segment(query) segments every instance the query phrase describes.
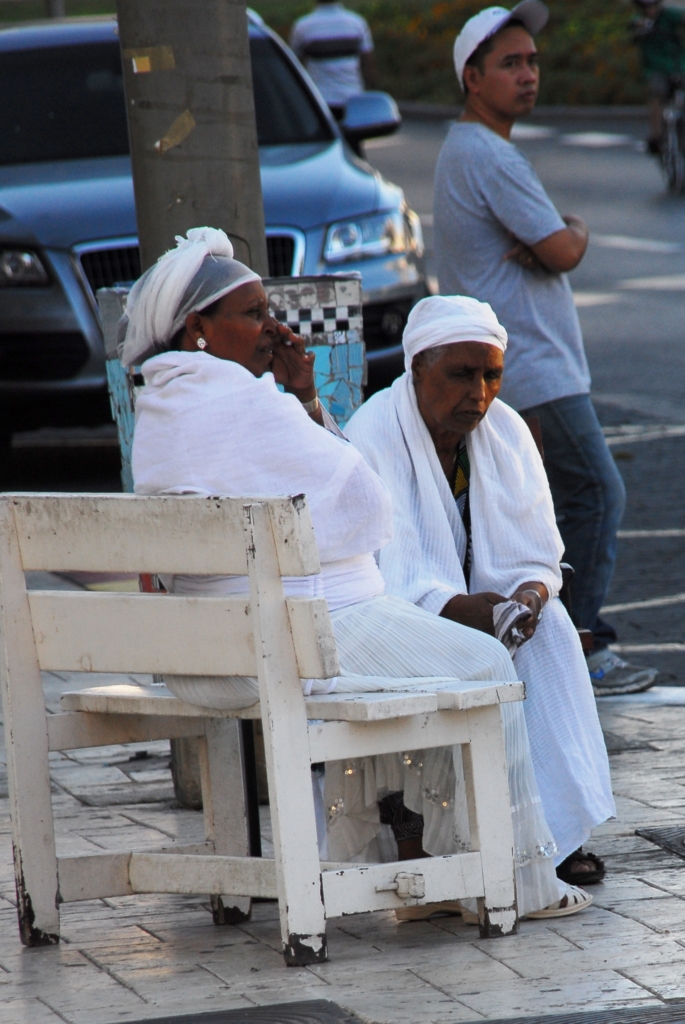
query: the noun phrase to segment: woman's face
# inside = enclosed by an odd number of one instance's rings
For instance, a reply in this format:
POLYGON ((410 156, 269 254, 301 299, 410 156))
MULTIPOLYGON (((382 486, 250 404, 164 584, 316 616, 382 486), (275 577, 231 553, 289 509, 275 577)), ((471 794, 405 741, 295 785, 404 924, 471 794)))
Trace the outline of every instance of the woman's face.
POLYGON ((274 344, 278 344, 279 334, 277 321, 270 315, 267 297, 261 282, 252 281, 241 286, 221 299, 215 312, 210 317, 201 312, 191 313, 186 319, 186 333, 181 348, 186 351, 198 351, 198 338, 203 338, 207 344, 204 351, 218 358, 238 363, 258 377, 272 368, 274 344))
POLYGON ((503 371, 503 353, 497 346, 478 342, 447 344, 435 363, 421 353, 414 359, 412 367, 414 382, 420 411, 431 433, 444 432, 461 436, 475 429, 484 417, 500 389, 503 371))

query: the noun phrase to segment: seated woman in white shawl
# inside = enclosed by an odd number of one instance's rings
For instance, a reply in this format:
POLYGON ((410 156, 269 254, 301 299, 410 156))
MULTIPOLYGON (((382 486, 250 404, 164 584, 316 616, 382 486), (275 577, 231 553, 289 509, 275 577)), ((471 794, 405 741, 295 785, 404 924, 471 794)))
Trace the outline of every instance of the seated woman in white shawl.
MULTIPOLYGON (((120 353, 125 366, 141 364, 146 386, 138 396, 132 470, 137 494, 269 495, 306 493, 322 563, 321 577, 290 582, 312 593, 322 586, 332 617, 343 675, 334 681, 304 680, 305 692, 425 688, 428 677, 513 680, 518 677, 504 647, 492 637, 424 611, 408 601, 384 595, 384 582, 372 554, 391 540, 393 511, 387 488, 359 454, 325 418, 313 384, 313 355, 305 353, 304 341, 271 317, 259 276, 232 258, 232 246, 223 231, 195 229, 141 278, 133 288, 120 327, 120 353)), ((416 841, 397 829, 397 848, 390 831, 384 852, 378 799, 403 790, 407 811, 386 807, 385 817, 424 817, 423 846, 429 855, 456 852, 468 842, 459 746, 326 765, 324 787, 328 819, 320 837, 323 856, 337 861, 393 859, 416 855, 416 841)), ((554 847, 535 786, 522 708, 518 703, 503 706, 513 812, 519 912, 570 913, 590 903, 582 889, 558 888, 551 857, 554 847)), ((215 707, 245 707, 258 700, 257 680, 246 678, 203 679, 171 677, 168 687, 188 701, 215 707)), ((176 593, 239 593, 247 590, 245 577, 175 577, 165 581, 176 593)))
POLYGON ((425 298, 412 309, 403 337, 406 372, 390 388, 374 395, 352 418, 345 432, 388 486, 394 500, 394 540, 379 551, 379 564, 388 594, 403 598, 434 615, 503 637, 512 651, 518 676, 527 682, 527 697, 524 706, 536 778, 545 813, 558 849, 557 862, 565 862, 559 874, 593 882, 603 876, 603 862, 580 849, 594 827, 615 814, 607 757, 587 669, 578 636, 558 596, 561 583, 559 564, 563 551, 545 471, 529 429, 517 413, 496 398, 501 383, 507 336, 490 306, 470 298, 455 296, 425 298), (520 606, 518 627, 507 628, 517 613, 509 599, 520 606))

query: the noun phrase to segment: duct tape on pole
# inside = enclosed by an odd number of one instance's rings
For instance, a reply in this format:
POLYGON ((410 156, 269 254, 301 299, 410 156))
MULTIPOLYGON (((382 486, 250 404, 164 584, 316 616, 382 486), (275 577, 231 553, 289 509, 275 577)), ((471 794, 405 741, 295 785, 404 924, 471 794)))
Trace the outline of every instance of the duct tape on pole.
POLYGON ((268 271, 255 113, 245 0, 117 0, 136 207, 142 266, 145 270, 190 227, 207 225, 224 229, 233 242, 236 256, 265 277, 268 271))

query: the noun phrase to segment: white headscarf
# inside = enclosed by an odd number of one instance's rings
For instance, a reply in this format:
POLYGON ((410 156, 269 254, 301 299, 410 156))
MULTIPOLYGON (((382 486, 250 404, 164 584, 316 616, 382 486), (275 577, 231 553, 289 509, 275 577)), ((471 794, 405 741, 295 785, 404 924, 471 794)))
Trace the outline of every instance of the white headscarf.
POLYGON ((403 345, 405 353, 405 369, 410 373, 414 356, 425 350, 449 344, 463 342, 482 342, 498 347, 502 352, 506 351, 508 336, 489 304, 467 296, 432 296, 419 301, 410 312, 403 336, 403 345))
POLYGON ((245 283, 262 280, 254 271, 233 258, 233 246, 224 231, 207 227, 189 229, 186 238, 176 236, 177 246, 166 253, 140 277, 129 294, 126 312, 118 324, 118 353, 124 366, 137 365, 155 354, 168 349, 172 338, 183 325, 189 313, 203 309, 245 283))

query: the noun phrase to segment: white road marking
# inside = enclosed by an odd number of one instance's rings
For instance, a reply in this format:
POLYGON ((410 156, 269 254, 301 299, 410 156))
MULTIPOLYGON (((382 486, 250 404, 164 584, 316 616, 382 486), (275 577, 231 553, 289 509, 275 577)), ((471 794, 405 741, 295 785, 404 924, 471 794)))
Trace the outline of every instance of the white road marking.
POLYGON ((639 539, 662 538, 674 538, 685 537, 685 529, 679 529, 638 530, 619 530, 618 535, 619 539, 639 539))
POLYGON ((645 252, 665 254, 682 252, 684 247, 681 243, 655 240, 628 236, 596 234, 592 233, 590 237, 590 243, 601 247, 626 251, 645 252))
MULTIPOLYGON (((618 394, 601 391, 593 391, 592 398, 595 403, 613 406, 628 412, 657 419, 669 424, 681 426, 684 422, 685 409, 682 400, 675 401, 661 398, 651 394, 637 393, 618 394)), ((648 429, 646 425, 634 428, 636 432, 648 429)), ((618 430, 624 433, 626 424, 618 430)), ((613 433, 610 429, 607 433, 613 433)))
POLYGON ((677 291, 685 290, 685 274, 668 275, 645 277, 624 280, 619 283, 618 287, 627 290, 644 290, 677 291))
POLYGON ((685 603, 685 593, 681 593, 665 597, 649 599, 641 601, 630 602, 606 606, 601 609, 601 613, 612 614, 620 612, 644 609, 670 606, 682 603, 685 603))
POLYGON ((370 139, 363 142, 364 149, 378 149, 395 147, 403 145, 408 141, 408 136, 395 135, 374 139, 370 139))
POLYGON ((512 141, 534 141, 548 139, 558 134, 556 129, 549 127, 539 126, 527 124, 514 124, 511 134, 512 141))
POLYGON ((562 135, 560 142, 564 145, 594 148, 605 148, 632 145, 636 140, 630 135, 600 132, 579 132, 562 135))
POLYGON ((676 706, 685 704, 685 687, 677 686, 658 686, 639 693, 601 697, 601 707, 609 702, 626 705, 635 704, 646 704, 666 706, 676 706))
POLYGON ((610 293, 589 292, 575 291, 573 294, 574 302, 577 308, 586 308, 615 303, 621 300, 622 296, 614 292, 610 293))
POLYGON ((685 652, 685 643, 677 642, 667 643, 635 644, 614 644, 610 645, 611 650, 619 654, 650 653, 676 653, 685 652))
POLYGON ((685 436, 685 425, 656 425, 652 426, 640 426, 621 428, 605 428, 605 438, 608 446, 612 447, 618 445, 649 441, 666 438, 685 436))

